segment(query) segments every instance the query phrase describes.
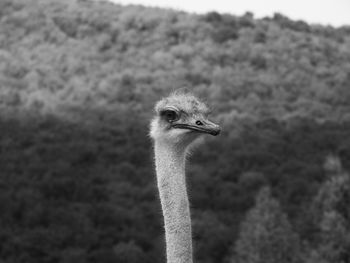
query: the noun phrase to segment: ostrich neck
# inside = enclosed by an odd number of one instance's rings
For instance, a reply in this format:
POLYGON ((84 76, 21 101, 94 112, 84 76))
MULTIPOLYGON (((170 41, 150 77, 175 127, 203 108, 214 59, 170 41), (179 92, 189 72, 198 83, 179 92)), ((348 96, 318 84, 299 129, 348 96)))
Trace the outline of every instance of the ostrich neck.
POLYGON ((192 247, 191 224, 189 205, 186 188, 185 167, 185 150, 180 150, 165 144, 155 142, 155 156, 157 177, 157 181, 162 208, 164 218, 166 242, 167 259, 167 263, 192 263, 192 247))

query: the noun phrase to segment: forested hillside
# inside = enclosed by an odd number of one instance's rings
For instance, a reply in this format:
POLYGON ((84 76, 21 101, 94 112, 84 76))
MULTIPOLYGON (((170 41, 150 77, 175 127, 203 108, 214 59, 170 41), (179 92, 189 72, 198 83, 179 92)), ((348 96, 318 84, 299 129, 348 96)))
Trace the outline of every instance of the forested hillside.
POLYGON ((191 158, 188 173, 193 222, 195 258, 198 263, 322 262, 327 263, 350 262, 350 211, 348 206, 350 191, 350 97, 350 27, 334 28, 292 20, 278 13, 271 18, 257 19, 250 13, 241 16, 213 13, 195 15, 177 11, 135 6, 121 6, 106 2, 85 0, 0 0, 0 261, 6 263, 54 263, 119 262, 131 263, 164 262, 164 243, 162 219, 153 170, 152 145, 147 133, 154 102, 175 89, 186 88, 206 100, 212 109, 212 117, 223 126, 223 134, 203 146, 191 158))

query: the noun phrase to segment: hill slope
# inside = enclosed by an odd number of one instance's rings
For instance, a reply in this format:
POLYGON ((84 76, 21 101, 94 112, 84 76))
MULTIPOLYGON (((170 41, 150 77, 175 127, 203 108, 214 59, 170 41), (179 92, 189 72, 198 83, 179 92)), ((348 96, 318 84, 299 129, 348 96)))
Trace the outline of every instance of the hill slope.
POLYGON ((286 119, 296 116, 310 116, 314 118, 348 120, 350 69, 350 29, 312 26, 300 21, 293 21, 277 13, 273 18, 256 20, 248 13, 242 17, 212 13, 200 16, 172 11, 134 6, 124 7, 105 2, 81 1, 43 1, 3 0, 1 4, 1 25, 0 29, 2 106, 32 108, 51 113, 58 106, 70 106, 114 108, 121 104, 136 107, 147 111, 159 95, 184 86, 201 94, 213 102, 217 112, 229 119, 232 114, 242 117, 276 117, 286 119))

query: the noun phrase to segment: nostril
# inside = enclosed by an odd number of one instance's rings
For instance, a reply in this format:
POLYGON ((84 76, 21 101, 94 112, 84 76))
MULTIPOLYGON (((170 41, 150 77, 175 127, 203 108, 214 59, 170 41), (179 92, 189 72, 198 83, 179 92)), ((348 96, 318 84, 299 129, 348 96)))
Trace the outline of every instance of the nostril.
POLYGON ((204 124, 202 122, 198 120, 197 122, 196 120, 196 125, 201 126, 204 124))

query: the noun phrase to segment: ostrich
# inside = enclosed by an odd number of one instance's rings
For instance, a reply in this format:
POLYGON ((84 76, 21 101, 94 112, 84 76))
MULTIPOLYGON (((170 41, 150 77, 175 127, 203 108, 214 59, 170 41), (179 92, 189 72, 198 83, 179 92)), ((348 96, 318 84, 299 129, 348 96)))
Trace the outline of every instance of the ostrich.
POLYGON ((216 136, 220 133, 220 127, 207 119, 208 109, 206 105, 191 94, 185 93, 173 93, 168 97, 161 100, 155 106, 156 115, 151 123, 150 134, 154 142, 155 162, 158 189, 164 218, 166 245, 167 263, 192 263, 192 241, 190 213, 186 187, 185 166, 186 156, 191 148, 200 140, 202 134, 208 134, 216 136))

